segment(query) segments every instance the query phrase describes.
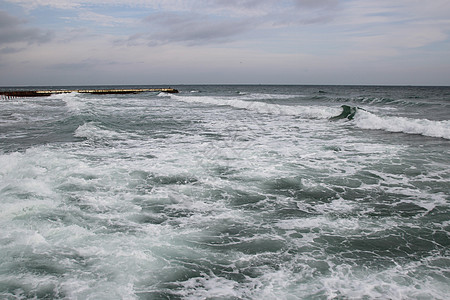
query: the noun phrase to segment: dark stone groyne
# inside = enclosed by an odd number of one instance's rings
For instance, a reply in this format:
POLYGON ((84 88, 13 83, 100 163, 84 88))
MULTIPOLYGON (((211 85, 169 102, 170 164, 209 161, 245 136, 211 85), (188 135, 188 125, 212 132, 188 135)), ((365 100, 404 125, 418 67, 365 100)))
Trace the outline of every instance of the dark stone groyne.
POLYGON ((147 88, 145 89, 97 89, 75 90, 24 90, 4 91, 0 91, 0 97, 6 98, 25 97, 38 97, 49 96, 53 94, 71 93, 74 92, 80 93, 101 94, 132 94, 144 92, 157 92, 174 93, 178 93, 178 90, 171 88, 147 88))

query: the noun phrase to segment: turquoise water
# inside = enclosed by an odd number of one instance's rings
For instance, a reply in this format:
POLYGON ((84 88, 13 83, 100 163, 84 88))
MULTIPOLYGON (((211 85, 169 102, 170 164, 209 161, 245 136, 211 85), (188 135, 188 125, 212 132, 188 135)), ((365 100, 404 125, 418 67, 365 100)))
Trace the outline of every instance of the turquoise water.
POLYGON ((256 86, 176 86, 180 94, 149 93, 122 95, 63 94, 39 98, 0 99, 0 299, 392 299, 446 299, 450 293, 449 216, 450 158, 450 87, 256 86), (352 119, 329 120, 342 112, 341 105, 348 105, 357 111, 352 119))

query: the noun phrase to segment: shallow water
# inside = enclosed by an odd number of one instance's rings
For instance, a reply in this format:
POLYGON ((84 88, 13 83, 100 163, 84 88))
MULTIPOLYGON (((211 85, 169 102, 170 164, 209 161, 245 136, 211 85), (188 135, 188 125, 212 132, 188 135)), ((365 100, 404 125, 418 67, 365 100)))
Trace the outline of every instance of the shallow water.
POLYGON ((66 299, 196 299, 445 299, 450 292, 449 211, 450 88, 424 87, 267 86, 179 86, 180 94, 93 95, 85 94, 63 94, 40 98, 1 99, 0 119, 0 297, 7 299, 45 298, 66 299), (332 122, 328 119, 341 113, 341 104, 359 108, 353 120, 343 119, 332 122))

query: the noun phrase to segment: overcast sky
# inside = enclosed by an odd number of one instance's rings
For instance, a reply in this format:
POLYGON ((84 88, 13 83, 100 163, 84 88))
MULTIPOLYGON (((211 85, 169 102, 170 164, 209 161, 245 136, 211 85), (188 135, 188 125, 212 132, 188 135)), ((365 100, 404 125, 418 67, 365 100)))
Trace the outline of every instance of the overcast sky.
POLYGON ((0 86, 23 85, 175 84, 351 84, 450 85, 450 0, 444 0, 182 0, 0 0, 0 86))

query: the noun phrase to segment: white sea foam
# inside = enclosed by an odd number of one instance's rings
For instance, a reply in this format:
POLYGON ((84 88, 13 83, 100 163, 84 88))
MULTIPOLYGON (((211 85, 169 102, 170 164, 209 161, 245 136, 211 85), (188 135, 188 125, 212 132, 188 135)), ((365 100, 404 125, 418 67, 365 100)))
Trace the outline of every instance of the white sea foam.
POLYGON ((169 97, 172 95, 170 93, 162 92, 161 92, 156 95, 159 97, 169 97))
MULTIPOLYGON (((21 124, 28 126, 32 124, 36 124, 52 120, 55 118, 54 114, 59 112, 60 109, 58 105, 53 105, 56 101, 53 100, 42 102, 33 101, 26 98, 18 98, 13 101, 3 102, 1 103, 0 122, 0 126, 7 126, 9 127, 14 124, 21 124)), ((10 134, 6 129, 7 132, 6 137, 10 134)))
POLYGON ((321 280, 329 299, 344 295, 349 298, 354 299, 393 299, 397 300, 408 299, 445 299, 440 291, 449 290, 441 280, 434 280, 430 278, 429 280, 418 281, 417 279, 427 275, 430 271, 429 263, 423 264, 420 262, 414 262, 401 265, 397 265, 383 270, 375 271, 356 270, 349 265, 339 265, 334 267, 331 275, 322 279, 321 280))
POLYGON ((425 119, 414 119, 402 117, 378 116, 369 112, 361 110, 358 110, 354 120, 357 126, 364 129, 370 129, 383 130, 391 132, 401 132, 411 134, 417 134, 426 136, 450 139, 450 121, 433 121, 425 119))
POLYGON ((90 140, 123 140, 137 135, 133 134, 128 134, 124 132, 118 132, 101 128, 99 124, 94 122, 90 122, 82 125, 77 128, 75 132, 74 136, 87 138, 90 140))
POLYGON ((64 101, 69 111, 77 113, 87 108, 86 100, 81 96, 82 94, 75 92, 70 93, 56 94, 49 96, 50 97, 56 99, 60 99, 64 101))
POLYGON ((192 278, 182 283, 183 290, 178 294, 183 297, 183 299, 195 299, 218 298, 240 298, 243 296, 242 291, 239 291, 239 285, 235 281, 222 278, 215 276, 212 274, 202 274, 202 277, 192 278))
POLYGON ((300 95, 280 94, 276 94, 252 93, 246 94, 248 93, 242 93, 244 94, 239 94, 242 95, 242 100, 271 100, 278 99, 276 100, 289 99, 294 99, 300 97, 304 97, 300 95))
MULTIPOLYGON (((266 114, 298 116, 302 118, 321 119, 327 119, 337 115, 341 112, 341 108, 336 107, 318 106, 295 106, 275 104, 257 101, 267 99, 289 99, 298 96, 287 95, 265 94, 245 94, 235 98, 225 97, 197 96, 189 96, 169 95, 174 99, 181 101, 192 103, 199 103, 223 106, 228 106, 266 114)), ((383 130, 391 132, 401 132, 411 134, 418 134, 426 136, 450 139, 450 121, 434 121, 423 119, 414 119, 402 117, 389 117, 387 116, 381 117, 369 112, 363 110, 359 110, 354 119, 357 126, 364 129, 374 129, 383 130)))
POLYGON ((293 96, 285 95, 279 95, 254 94, 234 98, 226 97, 196 96, 187 96, 171 95, 172 98, 176 100, 192 103, 200 103, 221 106, 228 106, 241 109, 245 109, 251 111, 264 114, 285 115, 303 117, 301 118, 322 119, 327 119, 340 113, 341 109, 336 107, 316 106, 295 106, 274 104, 256 101, 256 100, 271 99, 286 99, 293 98, 293 96))

